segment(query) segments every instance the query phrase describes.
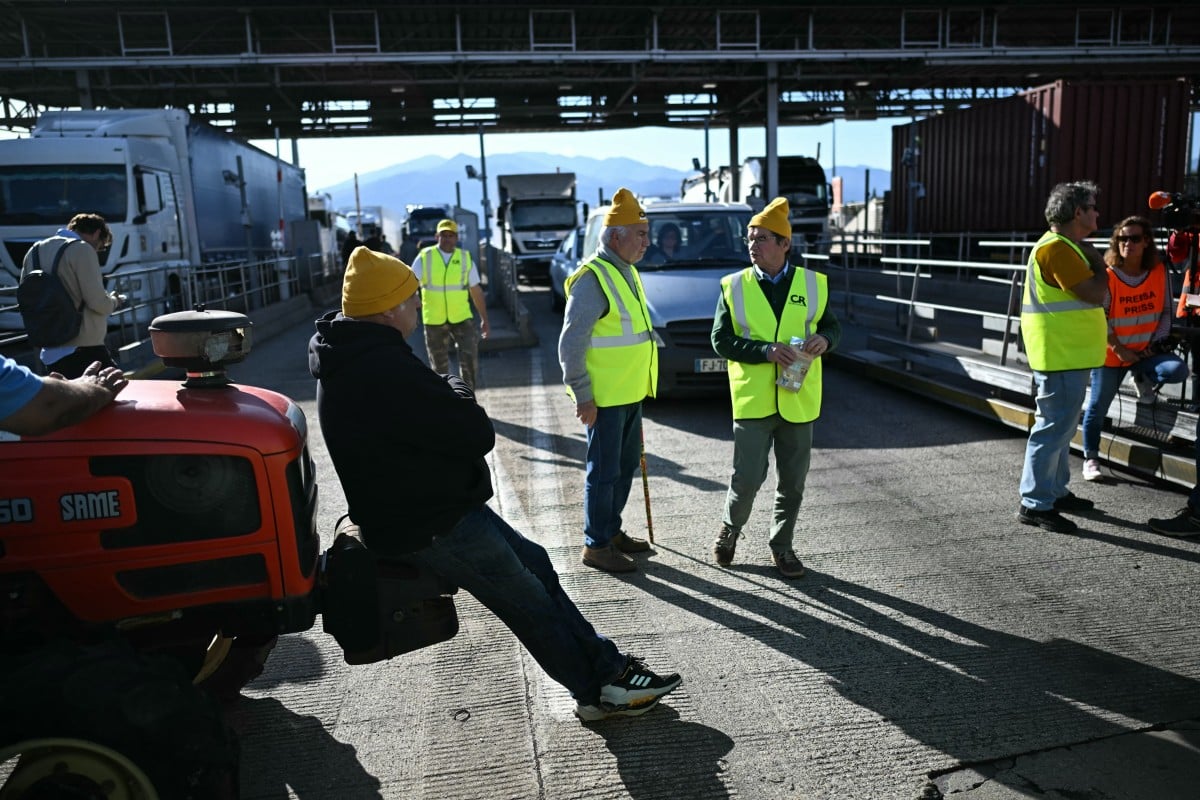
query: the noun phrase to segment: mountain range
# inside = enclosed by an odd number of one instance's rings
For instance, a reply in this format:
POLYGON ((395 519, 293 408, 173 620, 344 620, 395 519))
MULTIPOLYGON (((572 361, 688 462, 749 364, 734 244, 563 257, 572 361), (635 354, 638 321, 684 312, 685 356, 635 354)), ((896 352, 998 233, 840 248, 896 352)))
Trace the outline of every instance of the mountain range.
MULTIPOLYGON (((496 175, 571 171, 576 175, 578 199, 592 207, 601 203, 623 185, 641 197, 679 198, 682 180, 695 172, 645 164, 629 158, 597 158, 526 152, 494 155, 488 158, 488 195, 493 214, 497 204, 496 175)), ((401 162, 358 176, 359 199, 363 206, 383 206, 402 216, 407 205, 454 204, 474 211, 482 208, 481 180, 468 178, 466 168, 478 169, 480 164, 477 158, 460 153, 450 158, 428 156, 401 162)), ((869 168, 873 194, 881 195, 889 187, 890 175, 887 171, 859 166, 849 167, 838 165, 838 174, 844 181, 845 202, 862 201, 865 186, 864 173, 869 168)), ((321 190, 331 195, 335 208, 352 209, 355 205, 355 182, 351 179, 321 190)))

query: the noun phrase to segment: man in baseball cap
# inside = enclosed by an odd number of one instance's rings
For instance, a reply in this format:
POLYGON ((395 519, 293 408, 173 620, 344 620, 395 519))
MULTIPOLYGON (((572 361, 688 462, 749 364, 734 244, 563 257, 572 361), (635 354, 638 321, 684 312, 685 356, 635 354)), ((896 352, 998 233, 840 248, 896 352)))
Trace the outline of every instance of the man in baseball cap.
POLYGON ((458 247, 459 227, 453 219, 441 219, 436 228, 437 243, 422 249, 415 258, 414 265, 422 287, 422 316, 426 349, 431 367, 438 373, 444 374, 450 372, 450 352, 456 351, 460 375, 473 390, 477 384, 479 339, 487 339, 490 332, 486 302, 478 269, 467 250, 458 247), (480 316, 480 325, 477 331, 471 309, 472 304, 480 316))

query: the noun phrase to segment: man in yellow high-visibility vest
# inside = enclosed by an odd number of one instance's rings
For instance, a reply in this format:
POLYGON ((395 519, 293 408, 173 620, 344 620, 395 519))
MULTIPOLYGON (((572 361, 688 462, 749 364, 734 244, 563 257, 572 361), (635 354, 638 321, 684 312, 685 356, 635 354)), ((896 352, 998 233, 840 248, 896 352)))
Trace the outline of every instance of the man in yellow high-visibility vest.
POLYGON ((820 414, 822 394, 822 356, 838 345, 841 326, 830 306, 826 275, 787 263, 793 239, 787 199, 778 197, 750 219, 746 237, 752 266, 724 277, 711 337, 715 352, 727 359, 733 414, 734 453, 732 475, 727 493, 723 523, 712 551, 718 565, 731 565, 738 539, 750 516, 755 497, 766 477, 769 454, 773 446, 778 476, 769 544, 775 566, 784 578, 801 578, 805 570, 793 547, 794 530, 802 500, 811 456, 814 422, 820 414), (780 374, 801 357, 791 343, 793 338, 804 339, 798 347, 812 363, 798 389, 794 381, 779 385, 780 374))
POLYGON ((426 348, 431 368, 440 375, 449 373, 449 352, 452 342, 457 351, 461 377, 473 390, 476 386, 479 339, 489 336, 488 313, 478 271, 468 251, 458 248, 458 226, 452 219, 442 219, 436 228, 437 244, 423 249, 416 256, 414 267, 421 284, 422 318, 426 348), (480 316, 480 330, 477 336, 471 309, 472 303, 480 316))
POLYGON ((1104 308, 1108 285, 1105 264, 1096 249, 1084 240, 1098 229, 1097 185, 1089 181, 1058 184, 1048 198, 1045 214, 1049 229, 1034 246, 1027 263, 1021 318, 1021 332, 1036 388, 1035 422, 1030 430, 1020 485, 1021 503, 1016 516, 1019 522, 1059 533, 1076 530, 1076 523, 1060 514, 1091 511, 1094 502, 1074 495, 1068 488, 1070 473, 1070 443, 1076 433, 1091 370, 1104 364, 1107 342, 1107 324, 1104 308))
POLYGON ((648 551, 649 542, 627 535, 621 528, 621 516, 639 466, 643 399, 656 393, 658 361, 645 294, 635 265, 649 246, 649 224, 642 208, 628 188, 620 188, 604 218, 599 247, 565 283, 568 298, 559 343, 559 357, 568 393, 576 403, 576 416, 588 428, 584 504, 584 546, 581 560, 587 566, 610 572, 627 572, 637 569, 628 553, 648 551))

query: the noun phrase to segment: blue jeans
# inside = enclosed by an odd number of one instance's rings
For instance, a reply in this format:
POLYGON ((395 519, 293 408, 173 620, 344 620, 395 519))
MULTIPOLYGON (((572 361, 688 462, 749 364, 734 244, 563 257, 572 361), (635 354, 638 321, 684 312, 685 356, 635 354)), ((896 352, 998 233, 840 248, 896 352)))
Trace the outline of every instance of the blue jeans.
POLYGON ((634 475, 639 471, 642 415, 641 403, 598 408, 596 421, 587 432, 587 447, 584 501, 584 539, 587 547, 606 548, 621 529, 621 514, 627 502, 634 475))
POLYGON ((1185 362, 1174 353, 1162 353, 1125 366, 1094 368, 1091 373, 1091 393, 1083 414, 1083 445, 1085 458, 1097 458, 1103 424, 1110 406, 1126 374, 1131 371, 1137 376, 1151 379, 1155 384, 1180 383, 1187 379, 1189 373, 1185 362))
POLYGON ((773 518, 769 545, 774 554, 793 549, 794 528, 801 505, 810 464, 813 435, 813 423, 792 423, 775 414, 762 419, 734 419, 734 438, 733 472, 727 493, 724 522, 739 532, 749 519, 754 500, 768 473, 768 457, 773 444, 778 478, 774 497, 773 518))
POLYGON ((525 538, 487 506, 465 515, 449 533, 435 537, 428 547, 405 556, 464 589, 486 606, 511 630, 550 677, 567 688, 575 699, 584 704, 595 704, 601 688, 623 673, 628 660, 611 641, 596 632, 563 590, 544 548, 525 538))
POLYGON ((1070 443, 1077 429, 1090 370, 1082 369, 1044 373, 1036 370, 1032 371, 1036 392, 1035 421, 1029 435, 1020 485, 1021 504, 1029 508, 1041 511, 1051 510, 1056 500, 1068 494, 1070 443))

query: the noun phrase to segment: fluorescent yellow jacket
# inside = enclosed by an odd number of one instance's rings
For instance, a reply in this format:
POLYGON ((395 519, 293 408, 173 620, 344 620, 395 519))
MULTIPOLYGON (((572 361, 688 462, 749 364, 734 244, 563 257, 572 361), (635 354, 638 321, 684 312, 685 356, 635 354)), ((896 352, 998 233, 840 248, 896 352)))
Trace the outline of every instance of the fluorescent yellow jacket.
MULTIPOLYGON (((651 338, 650 316, 645 300, 645 294, 636 268, 630 267, 636 287, 636 294, 616 267, 598 256, 581 267, 565 281, 565 289, 568 294, 576 280, 587 270, 594 272, 607 299, 608 311, 595 323, 586 356, 586 367, 592 386, 594 401, 598 407, 611 407, 641 402, 646 396, 655 397, 658 377, 658 352, 651 338)), ((568 386, 568 394, 574 396, 568 386)))
MULTIPOLYGON (((744 338, 767 342, 788 341, 795 335, 806 339, 815 334, 816 321, 823 316, 828 299, 827 279, 825 275, 798 267, 793 268, 788 301, 779 320, 759 285, 754 267, 722 277, 722 293, 736 333, 744 338)), ((822 397, 822 358, 815 358, 800 390, 794 393, 775 384, 780 369, 774 362, 748 363, 729 360, 728 373, 734 419, 760 419, 779 413, 786 421, 798 423, 809 422, 819 417, 822 397)))
POLYGON ((1028 259, 1021 316, 1021 332, 1031 369, 1042 372, 1088 369, 1104 364, 1107 345, 1107 324, 1104 309, 1091 304, 1064 290, 1046 282, 1036 256, 1043 247, 1056 240, 1066 243, 1086 262, 1086 258, 1080 248, 1068 238, 1050 230, 1037 242, 1028 259))
POLYGON ((469 302, 469 281, 472 264, 470 254, 457 247, 448 263, 444 262, 442 254, 435 245, 423 249, 417 256, 417 273, 421 286, 422 319, 425 325, 437 325, 462 322, 472 317, 469 302))

